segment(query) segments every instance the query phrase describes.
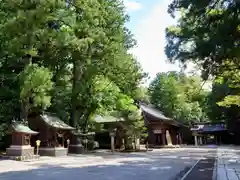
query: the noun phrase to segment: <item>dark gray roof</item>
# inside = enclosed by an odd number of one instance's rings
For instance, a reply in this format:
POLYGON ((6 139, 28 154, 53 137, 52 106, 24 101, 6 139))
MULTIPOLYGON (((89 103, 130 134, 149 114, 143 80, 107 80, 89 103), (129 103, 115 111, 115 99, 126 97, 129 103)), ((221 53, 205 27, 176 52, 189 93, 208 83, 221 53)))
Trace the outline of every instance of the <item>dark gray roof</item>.
POLYGON ((82 136, 86 136, 84 137, 88 136, 92 136, 95 135, 95 132, 90 132, 84 133, 78 130, 74 130, 76 131, 72 131, 72 134, 82 136))
POLYGON ((50 126, 58 129, 69 130, 73 130, 76 129, 68 125, 61 120, 56 116, 53 115, 49 113, 45 113, 42 115, 40 115, 43 121, 50 126))
POLYGON ((26 125, 20 122, 14 122, 11 126, 11 131, 14 132, 28 134, 38 134, 38 132, 32 130, 26 125))
POLYGON ((155 108, 151 105, 147 105, 141 104, 140 107, 142 110, 143 111, 159 119, 164 120, 171 120, 171 118, 166 117, 162 112, 155 108))
POLYGON ((98 123, 106 123, 121 122, 125 120, 122 118, 117 118, 113 116, 107 115, 109 116, 105 116, 97 115, 94 117, 94 121, 98 123))
POLYGON ((192 129, 191 127, 191 131, 196 131, 201 133, 202 131, 202 133, 213 132, 225 131, 227 130, 224 124, 203 124, 201 125, 195 125, 192 129))
POLYGON ((140 104, 140 107, 143 112, 148 114, 154 117, 155 117, 155 118, 170 124, 177 126, 181 125, 180 124, 179 122, 174 120, 170 118, 165 116, 161 111, 157 109, 152 105, 150 105, 140 104))

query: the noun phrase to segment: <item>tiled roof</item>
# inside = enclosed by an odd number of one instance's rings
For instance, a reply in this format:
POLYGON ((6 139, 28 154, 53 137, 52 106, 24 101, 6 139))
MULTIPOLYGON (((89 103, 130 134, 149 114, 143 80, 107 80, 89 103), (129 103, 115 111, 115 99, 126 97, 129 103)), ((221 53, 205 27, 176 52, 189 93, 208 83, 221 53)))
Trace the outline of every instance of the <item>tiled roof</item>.
POLYGON ((174 120, 170 118, 165 116, 163 113, 163 112, 160 111, 151 105, 140 104, 140 107, 143 112, 155 117, 156 118, 161 121, 163 121, 172 125, 179 126, 180 124, 179 122, 174 120))
POLYGON ((38 134, 38 132, 32 130, 26 125, 20 122, 14 122, 11 126, 11 131, 20 133, 29 134, 38 134))
POLYGON ((113 116, 104 116, 98 115, 94 117, 94 121, 98 123, 106 123, 117 122, 121 122, 125 120, 122 118, 117 118, 113 116))
POLYGON ((195 127, 191 128, 192 131, 205 132, 212 132, 223 131, 227 130, 224 124, 216 124, 212 125, 206 124, 208 125, 195 125, 195 127))
POLYGON ((141 104, 140 107, 142 110, 143 111, 159 119, 164 120, 171 120, 171 119, 167 117, 160 111, 153 107, 146 105, 141 104))
POLYGON ((58 116, 55 116, 49 113, 44 113, 46 114, 40 115, 43 121, 50 126, 58 129, 71 130, 73 130, 76 129, 68 125, 57 117, 58 116))

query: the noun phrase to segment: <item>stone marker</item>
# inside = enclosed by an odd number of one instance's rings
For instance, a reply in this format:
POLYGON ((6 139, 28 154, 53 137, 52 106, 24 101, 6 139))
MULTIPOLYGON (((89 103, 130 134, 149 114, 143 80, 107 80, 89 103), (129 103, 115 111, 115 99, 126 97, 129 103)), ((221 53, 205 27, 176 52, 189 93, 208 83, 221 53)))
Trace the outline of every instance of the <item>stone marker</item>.
POLYGON ((168 130, 166 132, 167 145, 170 146, 172 146, 172 142, 170 134, 168 130))

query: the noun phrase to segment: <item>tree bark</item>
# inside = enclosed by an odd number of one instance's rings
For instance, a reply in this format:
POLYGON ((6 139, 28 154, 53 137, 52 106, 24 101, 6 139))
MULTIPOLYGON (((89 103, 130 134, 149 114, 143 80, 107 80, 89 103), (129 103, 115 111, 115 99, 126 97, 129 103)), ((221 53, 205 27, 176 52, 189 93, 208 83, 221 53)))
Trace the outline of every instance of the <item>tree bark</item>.
POLYGON ((77 83, 79 79, 79 75, 77 71, 77 66, 78 64, 75 60, 73 63, 72 80, 72 87, 71 104, 71 109, 70 122, 69 120, 70 126, 75 127, 77 126, 77 102, 78 94, 77 83))

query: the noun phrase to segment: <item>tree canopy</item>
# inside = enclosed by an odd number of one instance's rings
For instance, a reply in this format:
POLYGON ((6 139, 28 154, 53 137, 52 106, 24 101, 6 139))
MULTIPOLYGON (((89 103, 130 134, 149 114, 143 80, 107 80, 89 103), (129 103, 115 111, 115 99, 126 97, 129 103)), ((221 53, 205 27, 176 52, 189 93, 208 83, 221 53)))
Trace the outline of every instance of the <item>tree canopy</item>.
POLYGON ((207 121, 208 119, 205 108, 206 97, 208 92, 204 91, 201 87, 201 81, 200 77, 192 76, 188 77, 184 74, 175 72, 168 72, 166 73, 159 73, 151 83, 149 89, 150 99, 151 103, 158 107, 162 111, 168 116, 177 120, 181 121, 182 123, 189 124, 202 121, 207 121))
MULTIPOLYGON (((239 99, 240 95, 239 82, 240 65, 239 61, 240 57, 240 15, 239 17, 240 9, 240 1, 221 0, 205 1, 181 0, 183 1, 172 0, 169 6, 168 12, 175 18, 178 16, 178 20, 176 25, 167 28, 166 31, 167 44, 165 50, 167 56, 170 62, 174 62, 179 61, 186 65, 190 62, 192 62, 197 65, 202 72, 203 79, 205 80, 210 78, 214 84, 210 98, 211 106, 213 111, 218 109, 225 109, 224 107, 232 109, 239 109, 240 103, 239 99), (216 90, 219 94, 218 95, 214 94, 216 90)), ((218 119, 218 117, 213 117, 213 119, 218 119)))
POLYGON ((114 110, 121 111, 134 107, 134 93, 146 75, 137 61, 132 55, 128 53, 129 49, 135 46, 136 42, 131 33, 125 26, 129 18, 125 12, 125 8, 122 1, 118 0, 114 1, 110 0, 85 0, 67 1, 63 0, 33 1, 0 0, 0 81, 1 87, 0 92, 1 96, 0 101, 0 126, 1 132, 5 131, 8 124, 15 118, 27 118, 28 114, 34 112, 40 113, 45 110, 54 113, 71 125, 79 128, 83 130, 87 129, 89 119, 95 113, 107 113, 114 110))
POLYGON ((216 74, 224 62, 228 59, 235 61, 239 66, 239 52, 240 43, 239 39, 240 31, 239 27, 240 17, 239 19, 240 3, 236 1, 223 0, 205 1, 182 0, 182 1, 173 0, 169 6, 168 12, 172 15, 176 14, 176 12, 180 12, 180 17, 176 26, 167 27, 166 34, 167 40, 166 53, 170 61, 174 61, 178 60, 185 63, 185 62, 192 61, 201 67, 204 75, 212 74, 216 74))

